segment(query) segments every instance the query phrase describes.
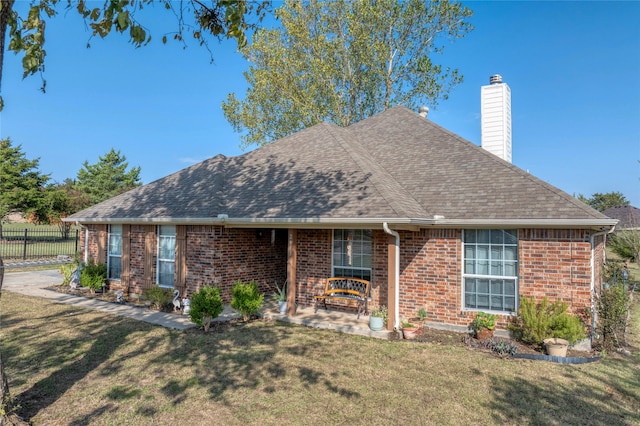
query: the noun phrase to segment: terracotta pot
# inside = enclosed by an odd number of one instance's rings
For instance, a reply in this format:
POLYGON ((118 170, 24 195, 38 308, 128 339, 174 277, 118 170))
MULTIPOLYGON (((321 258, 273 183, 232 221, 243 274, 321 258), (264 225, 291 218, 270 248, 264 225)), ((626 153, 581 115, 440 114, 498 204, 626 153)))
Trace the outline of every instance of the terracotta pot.
POLYGON ((544 340, 544 343, 547 354, 551 356, 555 356, 566 357, 567 351, 569 344, 568 340, 557 338, 549 338, 544 340))
POLYGON ((488 339, 489 338, 493 337, 494 333, 494 329, 488 329, 484 328, 479 330, 476 333, 476 338, 480 340, 488 339))
POLYGON ((417 337, 419 335, 420 329, 419 327, 405 327, 407 328, 402 328, 403 336, 406 339, 413 339, 417 337))

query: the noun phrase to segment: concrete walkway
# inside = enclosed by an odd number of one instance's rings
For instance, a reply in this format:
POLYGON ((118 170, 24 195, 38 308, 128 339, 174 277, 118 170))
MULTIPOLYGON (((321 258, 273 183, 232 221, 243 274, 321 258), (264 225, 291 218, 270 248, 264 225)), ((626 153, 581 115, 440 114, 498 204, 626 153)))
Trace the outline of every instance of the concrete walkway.
MULTIPOLYGON (((118 304, 95 299, 76 296, 58 292, 48 288, 62 283, 62 277, 59 270, 39 270, 41 271, 17 272, 5 272, 2 291, 12 292, 34 297, 38 297, 50 300, 57 303, 71 304, 75 306, 82 307, 163 326, 169 328, 181 330, 197 326, 187 316, 160 312, 125 304, 118 304)), ((239 314, 228 306, 225 306, 225 311, 214 321, 223 321, 239 317, 239 314)))
MULTIPOLYGON (((187 316, 160 312, 131 305, 108 302, 97 299, 81 297, 58 292, 50 288, 63 282, 59 269, 22 272, 5 272, 2 291, 17 293, 33 297, 38 297, 50 300, 54 302, 68 304, 163 326, 169 328, 182 330, 197 326, 187 316)), ((312 307, 299 307, 294 317, 288 317, 280 314, 274 304, 273 308, 266 307, 259 313, 264 317, 279 321, 288 322, 314 328, 330 329, 346 333, 383 339, 393 339, 394 333, 387 331, 372 331, 369 327, 369 316, 361 316, 358 320, 353 313, 320 310, 316 313, 312 307)), ((223 313, 213 321, 225 321, 240 317, 239 313, 232 308, 226 304, 223 313)))

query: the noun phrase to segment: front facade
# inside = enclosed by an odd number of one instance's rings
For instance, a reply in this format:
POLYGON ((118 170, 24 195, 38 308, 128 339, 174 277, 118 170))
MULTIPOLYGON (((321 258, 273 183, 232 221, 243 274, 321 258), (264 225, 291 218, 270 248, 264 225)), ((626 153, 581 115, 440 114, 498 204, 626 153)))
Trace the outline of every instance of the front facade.
POLYGON ((433 326, 466 328, 478 310, 500 314, 499 328, 517 311, 520 296, 566 300, 574 314, 591 311, 600 283, 600 269, 604 261, 604 241, 615 222, 568 195, 406 109, 398 107, 344 129, 323 123, 239 157, 229 158, 218 156, 68 217, 83 225, 83 257, 108 264, 110 289, 137 292, 156 284, 190 294, 204 285, 217 285, 228 302, 234 282, 256 280, 264 292, 273 293, 275 283, 288 282, 288 315, 295 315, 296 306, 312 306, 314 296, 322 292, 326 278, 337 276, 359 277, 371 281, 370 305, 386 305, 390 311, 388 328, 398 327, 401 319, 415 317, 419 309, 425 308, 433 326))

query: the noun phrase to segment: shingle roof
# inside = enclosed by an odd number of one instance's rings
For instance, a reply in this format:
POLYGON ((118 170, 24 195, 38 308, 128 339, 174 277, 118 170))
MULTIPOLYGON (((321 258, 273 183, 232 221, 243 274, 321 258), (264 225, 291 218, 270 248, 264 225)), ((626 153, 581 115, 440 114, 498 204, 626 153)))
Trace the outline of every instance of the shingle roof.
POLYGON ((67 219, 83 222, 132 222, 143 221, 204 222, 226 214, 230 220, 263 221, 283 224, 291 221, 324 222, 364 222, 384 219, 390 222, 433 221, 434 215, 443 216, 449 221, 483 221, 488 223, 553 221, 598 225, 612 222, 607 217, 567 194, 403 107, 394 107, 380 114, 345 128, 322 123, 237 157, 217 156, 74 214, 67 219))
POLYGON ((640 228, 640 209, 632 206, 619 206, 610 208, 603 211, 603 214, 610 218, 619 220, 617 227, 617 229, 635 228, 640 228))

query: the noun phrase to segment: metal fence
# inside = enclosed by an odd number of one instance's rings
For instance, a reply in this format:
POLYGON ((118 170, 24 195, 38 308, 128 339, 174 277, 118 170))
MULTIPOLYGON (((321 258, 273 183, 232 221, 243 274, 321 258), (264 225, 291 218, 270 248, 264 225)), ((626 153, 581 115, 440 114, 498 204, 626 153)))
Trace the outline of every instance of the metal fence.
POLYGON ((79 230, 73 230, 66 232, 59 230, 49 229, 45 230, 39 229, 5 229, 1 231, 0 238, 0 254, 6 262, 16 261, 56 259, 69 256, 73 257, 78 250, 79 246, 79 230))

